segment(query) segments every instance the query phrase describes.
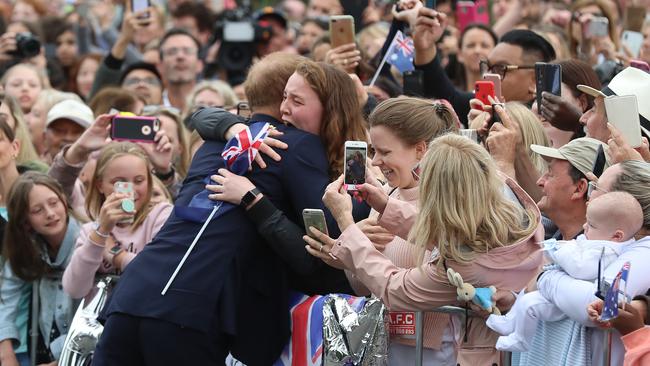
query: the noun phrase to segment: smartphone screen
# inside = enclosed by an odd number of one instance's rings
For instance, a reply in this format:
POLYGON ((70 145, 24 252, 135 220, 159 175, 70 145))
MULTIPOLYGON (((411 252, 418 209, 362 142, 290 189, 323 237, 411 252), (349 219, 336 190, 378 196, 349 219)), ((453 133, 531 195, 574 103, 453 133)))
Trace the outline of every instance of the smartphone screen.
POLYGON ((365 183, 366 158, 367 156, 367 144, 362 141, 346 141, 345 146, 344 179, 344 183, 348 186, 347 190, 356 190, 355 185, 365 183))
POLYGON ((324 212, 320 209, 303 209, 303 217, 304 225, 307 235, 315 238, 309 229, 309 227, 313 227, 323 233, 329 235, 325 219, 324 212))
POLYGON ((435 0, 426 0, 425 6, 428 8, 432 9, 436 9, 437 1, 435 0))
POLYGON ((111 124, 111 138, 118 141, 123 140, 153 143, 155 138, 156 133, 159 129, 159 122, 157 118, 153 117, 135 117, 119 116, 120 115, 113 117, 111 124))
POLYGON ((334 16, 330 17, 330 41, 332 48, 335 48, 342 45, 353 43, 355 43, 354 18, 349 15, 343 15, 341 16, 334 16))

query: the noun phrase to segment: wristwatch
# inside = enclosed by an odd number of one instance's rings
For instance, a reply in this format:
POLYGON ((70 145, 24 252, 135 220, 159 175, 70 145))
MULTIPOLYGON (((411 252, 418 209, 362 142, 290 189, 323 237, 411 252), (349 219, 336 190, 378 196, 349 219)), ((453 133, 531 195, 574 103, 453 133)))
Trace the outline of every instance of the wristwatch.
POLYGON ((257 195, 261 193, 258 188, 253 188, 253 189, 247 192, 242 198, 240 204, 240 206, 245 208, 254 202, 257 196, 257 195))
POLYGON ((119 245, 117 244, 110 249, 109 250, 110 258, 110 262, 113 266, 114 264, 114 260, 117 255, 123 251, 123 248, 119 245))

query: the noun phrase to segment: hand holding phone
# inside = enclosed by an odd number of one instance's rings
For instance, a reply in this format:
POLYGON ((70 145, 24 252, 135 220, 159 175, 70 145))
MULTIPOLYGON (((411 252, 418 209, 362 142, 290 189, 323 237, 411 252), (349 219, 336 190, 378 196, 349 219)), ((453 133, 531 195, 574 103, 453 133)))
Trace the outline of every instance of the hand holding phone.
POLYGON ((313 227, 325 234, 329 236, 326 222, 323 210, 319 209, 304 209, 302 213, 304 225, 307 235, 315 239, 317 239, 308 227, 313 227))
POLYGON ((600 17, 596 16, 591 18, 584 29, 585 38, 590 38, 605 37, 609 35, 609 22, 608 18, 604 17, 600 17))
POLYGON ((491 103, 489 96, 496 100, 495 88, 494 83, 491 81, 484 80, 480 80, 475 82, 475 98, 481 101, 485 105, 490 105, 491 103))
POLYGON ((631 147, 636 148, 642 145, 641 136, 640 122, 637 99, 635 95, 626 95, 622 96, 611 96, 604 99, 608 122, 618 129, 625 140, 631 147))
MULTIPOLYGON (((151 5, 149 0, 130 0, 131 2, 131 10, 133 14, 134 14, 147 10, 151 5)), ((149 12, 147 12, 143 15, 138 17, 138 18, 145 19, 149 18, 150 16, 149 12)))
POLYGON ((354 18, 349 15, 342 15, 338 16, 331 16, 329 24, 330 38, 330 43, 333 49, 346 44, 355 43, 355 37, 354 18))
POLYGON ((483 79, 487 81, 492 81, 494 85, 494 91, 495 95, 499 100, 503 100, 503 97, 501 85, 501 76, 498 74, 488 73, 483 74, 483 79))
POLYGON ((344 168, 344 183, 348 191, 356 191, 356 185, 360 185, 365 183, 367 151, 367 143, 363 141, 345 141, 344 168))

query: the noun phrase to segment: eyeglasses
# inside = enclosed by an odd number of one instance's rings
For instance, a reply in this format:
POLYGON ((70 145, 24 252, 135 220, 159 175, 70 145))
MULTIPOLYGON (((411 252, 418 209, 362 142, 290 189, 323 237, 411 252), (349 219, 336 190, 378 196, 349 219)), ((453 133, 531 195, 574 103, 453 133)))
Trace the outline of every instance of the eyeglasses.
POLYGON ((193 47, 169 47, 171 48, 163 49, 162 51, 162 55, 166 57, 171 57, 175 56, 180 53, 182 53, 186 56, 198 55, 197 54, 197 48, 193 47))
POLYGON ((600 187, 594 182, 590 181, 588 184, 588 188, 587 195, 588 198, 591 198, 592 193, 596 190, 600 191, 604 193, 608 193, 610 192, 600 187))
POLYGON ((137 85, 141 83, 146 84, 152 86, 160 86, 161 82, 158 78, 154 77, 148 77, 144 78, 132 77, 133 78, 128 78, 123 81, 123 85, 126 86, 133 86, 137 85))
POLYGON ((534 69, 535 65, 514 65, 500 64, 490 65, 487 60, 481 60, 479 63, 481 75, 488 73, 492 73, 497 74, 501 76, 501 80, 505 79, 506 73, 509 71, 513 71, 521 69, 534 69))

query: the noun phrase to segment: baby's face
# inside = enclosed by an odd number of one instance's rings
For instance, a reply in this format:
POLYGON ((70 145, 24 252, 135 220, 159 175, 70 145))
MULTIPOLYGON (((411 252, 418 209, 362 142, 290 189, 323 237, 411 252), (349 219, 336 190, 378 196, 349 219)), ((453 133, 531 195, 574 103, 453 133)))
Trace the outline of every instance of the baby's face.
POLYGON ((608 219, 605 205, 595 204, 591 204, 587 206, 586 218, 586 222, 583 226, 585 237, 590 240, 604 240, 618 242, 622 240, 614 236, 617 229, 617 223, 613 223, 608 219))

